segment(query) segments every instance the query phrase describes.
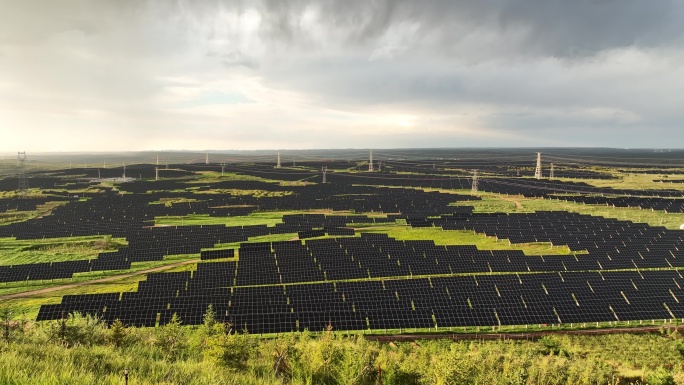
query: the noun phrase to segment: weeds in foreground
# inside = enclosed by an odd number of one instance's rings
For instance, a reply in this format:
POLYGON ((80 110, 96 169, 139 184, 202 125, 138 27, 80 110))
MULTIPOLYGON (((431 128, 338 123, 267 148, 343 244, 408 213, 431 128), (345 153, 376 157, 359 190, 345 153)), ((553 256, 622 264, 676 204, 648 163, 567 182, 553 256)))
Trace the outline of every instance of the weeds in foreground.
POLYGON ((383 344, 366 340, 362 335, 337 332, 330 327, 322 333, 292 333, 269 338, 239 333, 217 321, 213 308, 208 308, 201 326, 185 326, 176 314, 167 325, 153 328, 131 328, 117 320, 109 326, 90 316, 68 315, 53 322, 7 322, 9 339, 0 341, 0 384, 122 384, 124 369, 129 370, 130 384, 353 384, 357 385, 390 384, 684 384, 682 347, 679 333, 657 333, 644 335, 552 336, 536 341, 470 341, 456 342, 441 340, 383 344))

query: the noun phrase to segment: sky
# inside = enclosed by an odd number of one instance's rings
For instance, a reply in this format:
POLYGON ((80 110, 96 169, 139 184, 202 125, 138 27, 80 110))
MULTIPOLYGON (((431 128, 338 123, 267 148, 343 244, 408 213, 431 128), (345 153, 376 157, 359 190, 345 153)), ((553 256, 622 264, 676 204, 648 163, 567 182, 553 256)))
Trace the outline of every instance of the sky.
POLYGON ((3 0, 0 9, 0 152, 87 151, 304 149, 319 148, 497 147, 569 147, 684 148, 684 2, 678 0, 483 0, 205 1, 3 0))

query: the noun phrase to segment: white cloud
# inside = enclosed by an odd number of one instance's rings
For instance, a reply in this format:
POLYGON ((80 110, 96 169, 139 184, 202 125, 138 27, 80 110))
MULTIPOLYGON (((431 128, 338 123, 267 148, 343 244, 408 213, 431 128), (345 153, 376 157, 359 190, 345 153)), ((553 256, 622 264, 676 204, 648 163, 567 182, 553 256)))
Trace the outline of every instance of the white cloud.
POLYGON ((619 9, 589 2, 531 2, 515 7, 487 2, 333 1, 302 1, 174 2, 156 1, 127 3, 74 1, 67 4, 9 0, 0 18, 0 151, 92 150, 128 150, 152 148, 250 148, 463 146, 576 145, 625 146, 669 146, 684 140, 681 85, 684 81, 681 17, 684 7, 675 3, 642 4, 627 0, 619 9))

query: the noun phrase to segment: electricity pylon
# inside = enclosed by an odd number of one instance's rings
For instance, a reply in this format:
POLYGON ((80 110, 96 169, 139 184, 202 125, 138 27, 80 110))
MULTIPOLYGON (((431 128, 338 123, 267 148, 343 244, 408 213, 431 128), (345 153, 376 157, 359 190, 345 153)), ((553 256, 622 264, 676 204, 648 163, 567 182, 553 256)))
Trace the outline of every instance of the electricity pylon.
POLYGON ((473 170, 472 182, 471 191, 474 194, 478 192, 478 181, 477 170, 473 170))
POLYGON ((538 152, 537 155, 537 162, 535 172, 535 178, 537 179, 541 179, 542 177, 541 158, 541 153, 538 152))
POLYGON ((25 170, 26 152, 18 152, 17 161, 18 159, 18 192, 21 197, 25 197, 27 194, 29 186, 28 185, 28 180, 26 176, 25 170))

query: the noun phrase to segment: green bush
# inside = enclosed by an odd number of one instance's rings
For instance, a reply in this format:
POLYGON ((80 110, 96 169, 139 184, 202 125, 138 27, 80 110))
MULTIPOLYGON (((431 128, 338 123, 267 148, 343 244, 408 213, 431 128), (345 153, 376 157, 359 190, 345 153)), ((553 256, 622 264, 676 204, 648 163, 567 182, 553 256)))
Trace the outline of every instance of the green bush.
POLYGON ((672 374, 666 370, 662 366, 647 374, 646 379, 647 384, 652 385, 676 385, 672 374))
POLYGON ((181 325, 182 321, 175 312, 169 323, 157 329, 155 344, 162 352, 167 357, 171 359, 176 359, 180 357, 184 354, 187 343, 187 337, 184 329, 181 325))
POLYGON ((124 346, 127 342, 129 333, 129 329, 117 318, 110 327, 110 331, 108 337, 108 341, 116 347, 124 346))
POLYGON ((221 367, 233 370, 246 370, 249 361, 253 354, 254 346, 253 339, 245 335, 225 335, 210 340, 204 354, 207 359, 221 367))
POLYGON ((549 354, 554 347, 539 342, 426 340, 411 342, 385 344, 369 341, 361 335, 346 335, 330 331, 314 334, 307 332, 265 337, 245 334, 227 336, 208 310, 205 325, 183 326, 176 315, 167 326, 152 328, 126 328, 116 322, 108 329, 94 319, 77 315, 57 322, 40 324, 28 322, 23 333, 7 343, 0 339, 0 384, 122 384, 122 370, 130 369, 130 384, 273 384, 348 384, 369 385, 381 382, 386 385, 468 384, 526 385, 533 384, 614 385, 618 380, 616 372, 630 371, 634 382, 642 374, 641 369, 659 361, 662 367, 644 372, 647 384, 684 384, 682 371, 684 359, 677 351, 678 341, 664 335, 553 336, 563 354, 549 354))
POLYGON ((56 341, 68 347, 72 347, 78 345, 84 345, 89 346, 95 344, 100 344, 104 342, 105 338, 105 326, 100 320, 90 315, 83 316, 79 313, 75 313, 67 315, 63 318, 50 323, 50 340, 56 341))

